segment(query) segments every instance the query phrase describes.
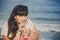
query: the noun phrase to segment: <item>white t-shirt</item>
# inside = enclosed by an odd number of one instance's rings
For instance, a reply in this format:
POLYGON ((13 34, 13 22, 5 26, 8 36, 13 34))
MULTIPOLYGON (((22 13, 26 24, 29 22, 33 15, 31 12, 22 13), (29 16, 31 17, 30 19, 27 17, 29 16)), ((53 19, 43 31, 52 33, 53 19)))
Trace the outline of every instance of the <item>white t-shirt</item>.
MULTIPOLYGON (((7 35, 8 33, 8 25, 6 21, 3 25, 1 32, 1 35, 7 35)), ((28 18, 26 22, 25 28, 28 29, 32 29, 32 28, 34 25, 30 19, 28 18)))

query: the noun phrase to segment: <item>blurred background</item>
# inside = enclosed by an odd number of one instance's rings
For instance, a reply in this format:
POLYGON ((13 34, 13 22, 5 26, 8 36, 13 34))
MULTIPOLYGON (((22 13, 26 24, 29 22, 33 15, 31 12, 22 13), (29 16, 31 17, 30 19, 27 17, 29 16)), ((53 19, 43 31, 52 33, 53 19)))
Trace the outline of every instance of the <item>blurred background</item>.
POLYGON ((17 5, 19 4, 26 5, 28 6, 29 14, 28 16, 32 21, 35 25, 37 30, 38 30, 39 34, 39 40, 60 40, 60 0, 0 0, 0 31, 1 33, 1 28, 3 24, 3 23, 7 21, 13 8, 17 5))

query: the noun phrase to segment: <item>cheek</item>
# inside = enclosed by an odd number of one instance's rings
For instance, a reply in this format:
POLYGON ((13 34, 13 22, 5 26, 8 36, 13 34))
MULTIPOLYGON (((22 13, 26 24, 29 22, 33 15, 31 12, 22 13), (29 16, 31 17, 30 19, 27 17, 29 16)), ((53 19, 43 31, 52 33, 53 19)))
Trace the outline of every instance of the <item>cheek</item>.
POLYGON ((22 22, 22 18, 20 18, 19 17, 18 22, 22 22))
POLYGON ((22 16, 24 17, 16 16, 15 20, 17 21, 15 22, 21 23, 19 22, 25 23, 27 18, 27 17, 22 16))
POLYGON ((21 18, 16 17, 15 20, 18 24, 21 20, 21 18))
POLYGON ((22 19, 25 21, 28 19, 26 17, 22 19))
POLYGON ((27 18, 21 18, 19 19, 23 22, 25 22, 27 18))

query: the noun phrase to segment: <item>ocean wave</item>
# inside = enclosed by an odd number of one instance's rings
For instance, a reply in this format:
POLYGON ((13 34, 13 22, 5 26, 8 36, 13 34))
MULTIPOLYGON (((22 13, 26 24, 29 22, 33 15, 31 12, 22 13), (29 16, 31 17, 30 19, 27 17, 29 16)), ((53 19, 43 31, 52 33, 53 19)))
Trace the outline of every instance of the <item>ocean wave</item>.
POLYGON ((43 20, 54 21, 60 21, 60 19, 56 19, 50 18, 30 18, 33 20, 43 20))
POLYGON ((31 10, 30 13, 47 13, 56 14, 60 14, 60 13, 59 9, 57 12, 57 10, 55 11, 51 10, 53 11, 49 10, 50 11, 46 10, 42 9, 44 10, 39 9, 41 10, 36 11, 38 10, 34 11, 36 10, 31 10))
POLYGON ((35 23, 36 29, 38 29, 40 31, 45 31, 52 32, 50 31, 60 32, 60 24, 47 24, 45 23, 46 24, 42 23, 39 24, 35 23))

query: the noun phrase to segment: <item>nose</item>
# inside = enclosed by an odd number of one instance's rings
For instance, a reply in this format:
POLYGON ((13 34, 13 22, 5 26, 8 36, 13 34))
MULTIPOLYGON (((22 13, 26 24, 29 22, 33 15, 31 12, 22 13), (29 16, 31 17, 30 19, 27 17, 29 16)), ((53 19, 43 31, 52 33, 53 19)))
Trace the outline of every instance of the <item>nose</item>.
POLYGON ((22 19, 26 19, 26 16, 23 16, 22 19))

